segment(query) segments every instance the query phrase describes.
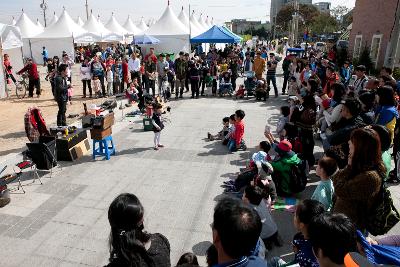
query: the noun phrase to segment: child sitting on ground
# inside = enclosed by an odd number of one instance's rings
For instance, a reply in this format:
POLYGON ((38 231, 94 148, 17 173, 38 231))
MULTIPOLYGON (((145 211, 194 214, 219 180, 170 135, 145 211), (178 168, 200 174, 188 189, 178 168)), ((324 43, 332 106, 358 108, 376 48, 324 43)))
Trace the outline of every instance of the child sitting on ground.
POLYGON ((236 100, 238 98, 244 98, 245 93, 245 89, 244 85, 240 85, 237 91, 236 92, 235 96, 236 100))
POLYGON ((229 128, 229 117, 224 117, 222 121, 222 123, 223 127, 221 131, 219 131, 216 135, 212 135, 209 131, 207 135, 209 140, 212 141, 217 140, 221 140, 228 134, 229 128))
POLYGON ((311 243, 309 240, 308 230, 308 226, 313 219, 314 218, 324 213, 325 211, 324 206, 319 202, 315 200, 306 199, 296 206, 293 223, 295 227, 299 232, 294 236, 293 241, 293 248, 295 255, 295 263, 297 263, 303 267, 318 267, 319 265, 317 260, 313 252, 311 243))
POLYGON ((243 120, 245 116, 245 112, 242 110, 237 110, 235 113, 235 129, 231 136, 231 137, 228 143, 228 148, 230 152, 234 152, 241 148, 245 150, 246 148, 243 141, 244 131, 244 124, 243 120))
POLYGON ((222 145, 227 145, 235 129, 235 127, 234 125, 236 121, 235 118, 235 114, 232 114, 229 118, 229 123, 228 134, 226 134, 224 138, 222 143, 224 144, 222 145))
POLYGON ((268 209, 263 197, 263 189, 257 186, 253 185, 248 185, 245 189, 242 199, 244 203, 248 204, 251 207, 257 212, 261 219, 262 224, 262 228, 260 236, 264 243, 267 250, 271 250, 274 245, 280 247, 283 245, 280 237, 278 233, 278 229, 276 224, 272 217, 269 209, 268 209))
POLYGON ((318 201, 323 204, 324 208, 328 211, 332 210, 333 203, 332 199, 333 199, 334 192, 333 183, 330 177, 334 175, 338 168, 336 161, 332 158, 325 156, 318 161, 318 165, 316 169, 316 175, 322 179, 316 188, 311 198, 318 201))
POLYGON ((294 96, 296 96, 299 91, 299 87, 298 86, 296 77, 292 76, 289 81, 288 92, 289 97, 294 96))
POLYGON ((130 83, 129 89, 127 89, 127 93, 129 100, 133 102, 137 102, 139 98, 138 96, 139 92, 137 88, 136 87, 138 86, 136 77, 135 79, 134 77, 134 81, 130 83))

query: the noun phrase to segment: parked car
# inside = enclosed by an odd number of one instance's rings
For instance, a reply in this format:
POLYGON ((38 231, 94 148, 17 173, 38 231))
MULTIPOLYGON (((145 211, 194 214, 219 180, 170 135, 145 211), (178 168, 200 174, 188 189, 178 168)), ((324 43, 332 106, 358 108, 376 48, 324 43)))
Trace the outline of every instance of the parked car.
POLYGON ((336 46, 338 50, 344 49, 348 49, 349 43, 349 41, 345 40, 339 40, 336 42, 336 46))
POLYGON ((315 51, 316 50, 321 50, 319 51, 325 52, 327 47, 326 43, 324 42, 316 42, 314 46, 315 51))

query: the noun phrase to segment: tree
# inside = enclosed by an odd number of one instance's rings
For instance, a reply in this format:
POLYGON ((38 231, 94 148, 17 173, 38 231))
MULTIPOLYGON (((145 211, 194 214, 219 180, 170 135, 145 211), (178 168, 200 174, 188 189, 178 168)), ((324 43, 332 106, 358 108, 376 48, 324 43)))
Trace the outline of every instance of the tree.
POLYGON ((319 15, 314 18, 310 27, 313 34, 319 34, 330 33, 334 32, 338 30, 338 23, 334 17, 333 17, 327 13, 320 13, 319 15))
POLYGON ((331 14, 337 21, 341 22, 344 15, 347 15, 345 14, 349 13, 350 9, 345 6, 336 6, 335 8, 331 9, 331 14))
MULTIPOLYGON (((288 30, 290 20, 292 20, 292 15, 295 13, 294 6, 290 4, 287 4, 278 12, 275 23, 279 26, 284 30, 288 30)), ((305 26, 309 26, 311 23, 314 17, 318 16, 319 12, 317 8, 315 6, 311 5, 300 4, 299 7, 299 12, 301 17, 303 18, 305 26)), ((299 30, 303 29, 300 22, 299 26, 299 30)))

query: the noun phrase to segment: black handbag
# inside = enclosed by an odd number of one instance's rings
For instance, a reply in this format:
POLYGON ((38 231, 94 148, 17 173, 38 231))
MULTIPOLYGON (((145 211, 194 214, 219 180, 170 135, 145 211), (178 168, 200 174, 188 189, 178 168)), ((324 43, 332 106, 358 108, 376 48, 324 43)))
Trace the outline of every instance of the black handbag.
POLYGON ((381 235, 385 234, 391 229, 400 221, 400 217, 399 213, 395 207, 392 199, 391 194, 384 184, 384 180, 382 178, 382 185, 375 204, 370 210, 367 221, 367 229, 373 236, 381 235))

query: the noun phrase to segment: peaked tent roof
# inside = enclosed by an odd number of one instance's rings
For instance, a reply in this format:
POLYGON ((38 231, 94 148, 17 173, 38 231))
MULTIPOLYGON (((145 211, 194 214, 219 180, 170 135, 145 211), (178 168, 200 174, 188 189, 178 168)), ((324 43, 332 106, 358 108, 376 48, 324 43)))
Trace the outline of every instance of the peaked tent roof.
POLYGON ((204 31, 203 27, 198 21, 195 17, 194 14, 194 12, 193 12, 190 18, 191 27, 192 26, 193 26, 198 29, 199 33, 203 33, 205 30, 204 31))
POLYGON ((115 19, 114 14, 113 12, 109 20, 106 24, 105 27, 112 33, 120 35, 124 35, 129 32, 123 27, 122 28, 121 24, 115 19))
POLYGON ((241 41, 241 39, 240 39, 235 36, 230 34, 221 27, 217 26, 213 26, 212 28, 200 35, 191 39, 191 43, 236 43, 241 41))
POLYGON ((205 22, 208 26, 210 28, 213 26, 215 26, 211 24, 211 19, 210 21, 208 15, 205 21, 205 22))
POLYGON ((198 35, 204 32, 203 30, 199 29, 196 25, 191 22, 189 18, 186 14, 182 6, 182 9, 178 17, 178 18, 182 23, 186 27, 190 30, 190 32, 193 37, 198 35), (190 24, 190 29, 189 28, 189 22, 190 24))
POLYGON ((86 32, 86 30, 77 24, 69 15, 65 9, 62 14, 56 23, 49 26, 44 30, 44 32, 34 37, 35 38, 63 38, 67 37, 78 36, 86 32))
POLYGON ((80 16, 79 15, 76 21, 77 24, 82 27, 84 24, 84 23, 80 16))
POLYGON ((39 28, 26 14, 27 13, 22 12, 21 16, 20 16, 15 25, 16 26, 19 28, 22 36, 22 38, 30 38, 43 32, 43 29, 39 28))
POLYGON ((88 20, 84 23, 83 28, 85 30, 90 33, 92 33, 100 36, 104 34, 109 34, 110 32, 110 31, 106 29, 102 23, 91 13, 88 20))
POLYGON ((10 49, 18 47, 22 47, 23 45, 21 34, 17 27, 16 26, 8 25, 0 23, 0 33, 1 41, 0 45, 2 49, 10 49))
POLYGON ((144 21, 144 18, 142 17, 138 25, 137 26, 140 30, 145 31, 149 28, 144 21))
POLYGON ((128 17, 124 25, 123 26, 128 32, 130 34, 136 35, 141 33, 143 31, 137 27, 132 21, 129 15, 128 16, 128 17))
POLYGON ((200 25, 206 30, 207 30, 211 27, 207 27, 209 26, 205 23, 205 21, 203 17, 201 13, 198 20, 200 25))
POLYGON ((15 18, 14 17, 13 15, 12 20, 10 25, 15 26, 16 22, 15 18))
POLYGON ((160 35, 189 35, 189 30, 176 16, 173 12, 170 6, 168 5, 164 12, 158 21, 148 29, 145 32, 146 34, 155 36, 160 35))
POLYGON ((56 12, 54 12, 53 16, 49 23, 48 22, 47 27, 52 25, 56 23, 59 19, 57 15, 56 16, 56 12))
POLYGON ((241 40, 244 39, 238 35, 234 33, 229 29, 223 25, 223 26, 220 27, 228 33, 236 37, 241 40))
POLYGON ((42 29, 43 30, 44 30, 44 26, 40 23, 39 19, 38 20, 37 18, 36 25, 42 29))

